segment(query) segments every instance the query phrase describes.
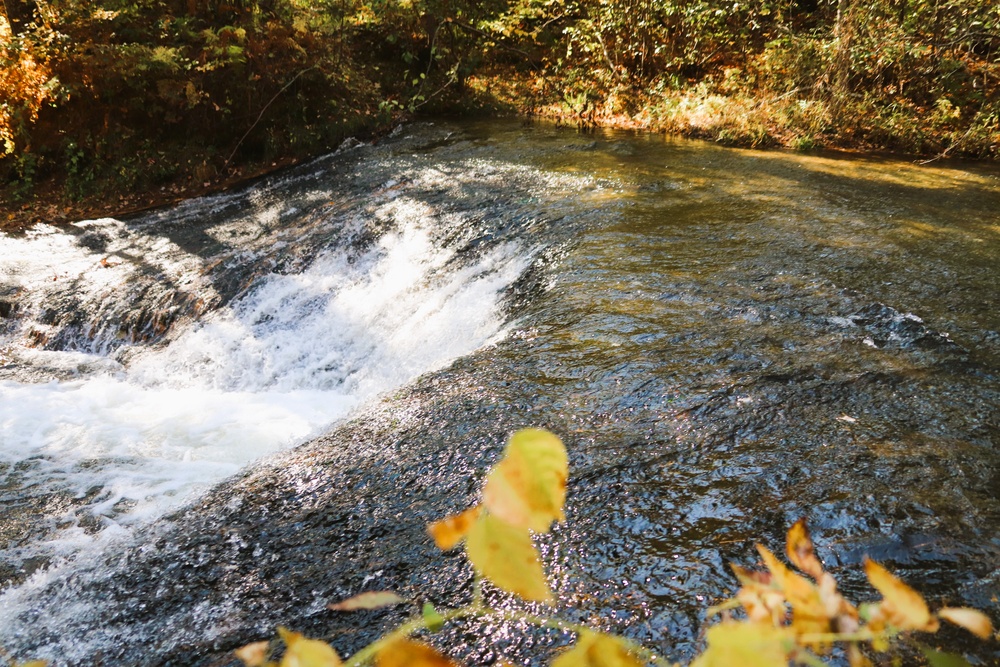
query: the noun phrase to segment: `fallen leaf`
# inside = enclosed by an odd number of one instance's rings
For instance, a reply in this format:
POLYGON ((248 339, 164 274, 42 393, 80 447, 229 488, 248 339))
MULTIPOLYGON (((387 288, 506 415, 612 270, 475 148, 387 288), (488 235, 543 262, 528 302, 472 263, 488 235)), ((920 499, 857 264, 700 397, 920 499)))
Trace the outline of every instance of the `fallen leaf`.
POLYGON ((391 591, 370 591, 353 596, 337 603, 330 604, 326 607, 331 610, 340 611, 370 610, 402 603, 408 601, 391 591))

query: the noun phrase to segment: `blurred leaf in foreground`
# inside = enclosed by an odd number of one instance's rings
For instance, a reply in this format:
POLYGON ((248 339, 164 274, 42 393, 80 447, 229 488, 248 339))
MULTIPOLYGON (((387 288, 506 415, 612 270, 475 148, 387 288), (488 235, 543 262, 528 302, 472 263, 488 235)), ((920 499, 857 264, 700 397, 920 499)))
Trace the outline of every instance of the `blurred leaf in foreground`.
POLYGON ((865 570, 870 582, 883 596, 883 600, 877 607, 869 622, 873 630, 878 631, 884 622, 900 630, 913 630, 929 632, 935 632, 939 626, 937 619, 932 615, 923 597, 876 562, 865 558, 865 570))
POLYGON ((939 617, 965 629, 982 639, 986 640, 990 639, 993 633, 993 628, 990 619, 983 613, 971 608, 950 608, 946 607, 939 610, 938 615, 939 617))
POLYGON ((339 667, 342 663, 333 648, 325 642, 305 638, 302 634, 279 627, 277 631, 286 645, 286 650, 279 667, 339 667))
POLYGON ((522 429, 512 436, 502 459, 489 474, 484 490, 484 504, 488 511, 512 525, 528 528, 536 532, 548 532, 552 521, 564 521, 563 506, 565 501, 568 472, 568 459, 564 445, 556 435, 541 429, 522 429))
POLYGON ((538 554, 533 545, 527 528, 514 526, 492 515, 484 514, 472 528, 467 537, 467 553, 470 561, 478 573, 500 588, 530 601, 548 601, 552 599, 538 554))
POLYGON ((450 550, 463 540, 482 511, 482 505, 477 505, 456 515, 428 524, 427 530, 433 538, 438 548, 444 551, 450 550))
POLYGON ((396 605, 408 601, 391 591, 370 591, 353 596, 337 603, 328 605, 327 609, 338 611, 370 610, 388 606, 396 605))
POLYGON ((376 667, 457 667, 457 663, 445 657, 432 647, 426 644, 406 639, 402 639, 391 643, 378 652, 375 659, 376 667))
POLYGON ((724 622, 707 629, 707 649, 691 665, 691 667, 787 667, 790 649, 794 646, 794 640, 786 630, 762 624, 748 623, 724 622))
POLYGON ((593 632, 582 632, 579 637, 577 643, 554 659, 550 667, 642 667, 644 663, 633 656, 626 648, 618 638, 601 633, 593 632))

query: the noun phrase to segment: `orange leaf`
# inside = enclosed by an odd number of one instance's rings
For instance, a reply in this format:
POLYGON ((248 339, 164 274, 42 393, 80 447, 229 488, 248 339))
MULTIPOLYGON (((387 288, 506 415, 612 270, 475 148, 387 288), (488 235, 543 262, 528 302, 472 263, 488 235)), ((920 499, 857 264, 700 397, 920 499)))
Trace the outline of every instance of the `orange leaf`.
POLYGON ((813 545, 804 519, 800 519, 788 530, 786 552, 791 563, 814 579, 819 580, 823 572, 823 567, 815 555, 813 545))
POLYGON ((870 582, 882 595, 884 599, 880 606, 887 622, 901 630, 913 630, 935 632, 939 626, 937 619, 932 616, 923 597, 892 574, 882 566, 865 557, 865 570, 870 582))
POLYGON ((939 609, 938 616, 954 624, 964 628, 978 637, 985 640, 990 639, 993 633, 992 623, 986 615, 974 609, 968 608, 946 608, 939 609))
POLYGON ((375 659, 375 667, 458 667, 456 663, 441 654, 434 648, 426 644, 406 639, 402 639, 391 643, 378 652, 375 659))
POLYGON ((454 547, 463 540, 482 510, 481 505, 477 505, 459 514, 428 524, 427 530, 433 538, 439 549, 446 551, 454 547))

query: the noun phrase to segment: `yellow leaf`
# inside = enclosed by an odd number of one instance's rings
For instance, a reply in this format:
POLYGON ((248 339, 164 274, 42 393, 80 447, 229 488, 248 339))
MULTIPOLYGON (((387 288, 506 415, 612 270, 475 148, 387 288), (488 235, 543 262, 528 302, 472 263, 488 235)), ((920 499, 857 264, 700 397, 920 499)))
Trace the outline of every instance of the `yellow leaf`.
POLYGON ((795 645, 786 630, 765 625, 748 623, 726 622, 710 627, 707 632, 707 648, 691 665, 691 667, 787 667, 790 650, 795 645))
POLYGON ((428 524, 427 530, 433 538, 439 549, 446 551, 452 548, 464 539, 469 530, 482 511, 482 505, 477 505, 459 514, 428 524))
POLYGON ((856 642, 852 642, 848 647, 848 657, 850 667, 873 667, 872 663, 861 651, 859 646, 856 642))
POLYGON ((530 601, 547 601, 552 599, 538 554, 533 545, 527 528, 513 526, 489 514, 483 514, 472 528, 467 536, 466 548, 469 559, 478 573, 502 589, 530 601))
POLYGON ((14 663, 13 667, 48 667, 48 662, 44 660, 34 660, 29 662, 21 663, 14 663))
POLYGON ((442 655, 434 648, 426 644, 406 639, 402 639, 391 643, 378 652, 375 659, 376 667, 457 667, 456 663, 442 655))
POLYGON ((773 625, 777 626, 782 624, 786 616, 785 601, 784 595, 779 591, 757 584, 742 587, 737 593, 736 598, 746 611, 748 618, 754 622, 761 622, 770 621, 773 625))
POLYGON ((940 609, 937 616, 967 630, 982 639, 987 640, 992 636, 993 630, 991 620, 984 614, 975 609, 967 608, 945 608, 940 609))
POLYGON ((552 661, 551 667, 643 667, 644 662, 636 659, 617 638, 597 632, 582 632, 574 646, 562 653, 552 661))
POLYGON ((484 504, 490 512, 512 525, 531 529, 537 532, 547 532, 553 520, 564 520, 563 507, 565 501, 568 472, 568 460, 565 448, 559 438, 547 431, 539 429, 522 429, 512 436, 506 449, 504 457, 489 474, 484 490, 484 504))
MULTIPOLYGON (((773 584, 781 590, 792 609, 792 625, 797 634, 826 633, 829 629, 830 621, 817 587, 800 575, 792 571, 782 563, 765 546, 757 545, 758 550, 773 577, 773 584)), ((823 648, 816 644, 815 648, 823 648)))
POLYGON ((803 572, 818 581, 823 573, 822 565, 815 555, 813 545, 804 519, 800 519, 788 530, 786 551, 790 562, 803 572))
POLYGON ((302 634, 279 627, 278 632, 287 647, 279 667, 338 667, 342 663, 333 648, 324 642, 305 638, 302 634))
POLYGON ((908 586, 876 562, 865 557, 865 570, 870 583, 883 595, 883 601, 880 605, 881 612, 889 624, 901 630, 913 630, 935 632, 939 626, 937 619, 932 616, 926 603, 920 594, 908 586))
POLYGON ((260 667, 265 664, 269 645, 269 641, 259 641, 244 646, 234 651, 235 655, 248 667, 260 667))
POLYGON ((369 610, 399 604, 407 601, 392 591, 370 591, 353 596, 337 603, 328 605, 327 608, 331 610, 342 611, 369 610))

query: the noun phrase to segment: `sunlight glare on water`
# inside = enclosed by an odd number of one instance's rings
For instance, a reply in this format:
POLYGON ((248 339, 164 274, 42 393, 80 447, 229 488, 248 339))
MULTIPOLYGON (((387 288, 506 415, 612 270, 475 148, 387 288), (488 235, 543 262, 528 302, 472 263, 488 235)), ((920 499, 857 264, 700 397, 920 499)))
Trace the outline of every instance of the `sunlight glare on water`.
MULTIPOLYGON (((521 274, 529 260, 516 244, 501 244, 472 262, 449 264, 457 252, 434 242, 427 206, 398 197, 376 213, 397 225, 358 257, 341 248, 324 249, 301 274, 270 274, 234 302, 184 331, 166 347, 140 353, 126 369, 108 360, 109 371, 76 380, 38 384, 0 381, 0 464, 15 472, 22 488, 42 488, 73 499, 57 522, 62 530, 48 543, 49 557, 76 551, 83 536, 79 526, 85 516, 96 516, 102 526, 129 525, 157 517, 254 460, 314 436, 361 402, 472 351, 498 335, 501 323, 497 308, 501 292, 521 274)), ((50 357, 69 356, 74 364, 102 358, 77 352, 46 352, 50 357)), ((46 254, 46 234, 34 252, 46 254)))

